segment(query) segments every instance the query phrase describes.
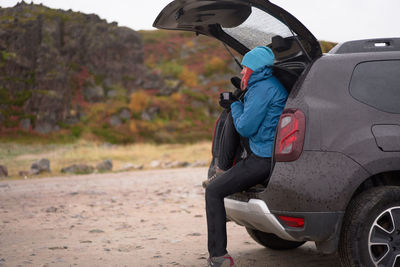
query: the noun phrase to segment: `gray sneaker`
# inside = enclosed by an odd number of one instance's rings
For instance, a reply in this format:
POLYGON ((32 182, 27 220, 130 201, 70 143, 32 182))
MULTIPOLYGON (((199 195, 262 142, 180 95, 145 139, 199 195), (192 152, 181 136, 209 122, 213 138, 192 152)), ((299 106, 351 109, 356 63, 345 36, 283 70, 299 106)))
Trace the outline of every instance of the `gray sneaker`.
POLYGON ((208 259, 208 267, 230 267, 234 266, 234 262, 232 257, 228 254, 226 254, 226 255, 218 257, 212 257, 208 259))

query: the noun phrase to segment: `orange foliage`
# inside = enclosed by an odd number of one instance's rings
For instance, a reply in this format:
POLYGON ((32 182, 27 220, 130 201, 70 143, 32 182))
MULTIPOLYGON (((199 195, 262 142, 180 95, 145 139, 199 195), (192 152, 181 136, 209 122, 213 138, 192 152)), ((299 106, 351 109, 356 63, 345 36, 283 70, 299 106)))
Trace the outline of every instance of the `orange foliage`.
POLYGON ((188 68, 184 67, 182 71, 181 72, 178 77, 186 86, 191 87, 196 87, 198 84, 197 75, 196 73, 189 70, 188 68))
POLYGON ((206 73, 210 75, 216 72, 218 73, 226 71, 225 70, 226 64, 224 60, 223 61, 220 57, 214 56, 212 58, 208 60, 208 62, 205 67, 206 69, 206 73))
POLYGON ((129 129, 131 133, 135 135, 139 133, 139 130, 137 126, 137 122, 136 120, 132 120, 129 124, 129 129))
POLYGON ((132 93, 129 106, 132 112, 139 113, 146 109, 149 103, 150 97, 150 96, 144 92, 142 91, 139 91, 132 93))
POLYGON ((185 43, 187 49, 188 48, 193 48, 195 44, 193 40, 190 40, 185 43))
POLYGON ((170 96, 171 98, 171 100, 175 103, 180 103, 182 102, 184 97, 183 96, 181 93, 174 93, 170 96))

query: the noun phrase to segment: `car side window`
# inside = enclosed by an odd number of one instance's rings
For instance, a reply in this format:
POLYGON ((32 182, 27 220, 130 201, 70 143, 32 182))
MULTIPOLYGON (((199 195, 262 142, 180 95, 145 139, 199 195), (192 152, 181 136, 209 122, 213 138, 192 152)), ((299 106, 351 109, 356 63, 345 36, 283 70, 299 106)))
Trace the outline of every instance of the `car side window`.
POLYGON ((388 60, 386 61, 378 61, 362 62, 355 67, 349 87, 350 93, 355 99, 382 111, 392 113, 400 113, 400 60, 388 60))

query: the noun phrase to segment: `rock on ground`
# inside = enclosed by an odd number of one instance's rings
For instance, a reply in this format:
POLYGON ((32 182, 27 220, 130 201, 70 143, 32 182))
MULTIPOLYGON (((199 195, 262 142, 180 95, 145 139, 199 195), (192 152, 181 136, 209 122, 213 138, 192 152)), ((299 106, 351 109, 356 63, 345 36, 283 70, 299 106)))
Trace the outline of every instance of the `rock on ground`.
POLYGON ((61 169, 62 174, 63 173, 80 174, 88 174, 93 172, 94 170, 95 169, 91 166, 84 164, 75 164, 68 166, 61 169))
POLYGON ((0 177, 7 177, 8 175, 8 170, 6 166, 2 165, 0 165, 0 177))
POLYGON ((110 171, 112 170, 113 166, 112 161, 109 159, 107 159, 102 162, 101 162, 96 165, 96 169, 101 172, 110 171))
POLYGON ((35 162, 31 165, 29 174, 32 175, 36 175, 45 172, 50 172, 50 161, 47 159, 43 158, 38 161, 35 162))
POLYGON ((120 171, 127 171, 138 170, 142 170, 144 168, 143 164, 137 164, 127 163, 123 165, 119 170, 120 171))

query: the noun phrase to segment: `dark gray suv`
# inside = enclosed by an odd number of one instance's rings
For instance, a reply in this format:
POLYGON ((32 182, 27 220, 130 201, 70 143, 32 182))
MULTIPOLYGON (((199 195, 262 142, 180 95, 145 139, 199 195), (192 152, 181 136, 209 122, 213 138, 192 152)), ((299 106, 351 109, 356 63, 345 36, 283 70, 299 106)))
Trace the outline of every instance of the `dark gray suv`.
MULTIPOLYGON (((353 41, 339 44, 327 54, 322 54, 318 41, 298 20, 286 11, 266 0, 176 0, 165 7, 154 23, 156 28, 192 31, 218 39, 242 55, 258 45, 268 45, 277 56, 273 71, 290 93, 278 126, 275 142, 274 166, 270 176, 264 184, 226 198, 225 205, 228 219, 246 227, 251 237, 264 246, 275 249, 289 249, 298 247, 306 241, 314 241, 318 249, 325 253, 339 253, 343 266, 400 266, 400 38, 389 38, 353 41)), ((208 174, 213 175, 215 164, 218 160, 218 142, 224 118, 222 113, 214 134, 213 160, 208 174)))

